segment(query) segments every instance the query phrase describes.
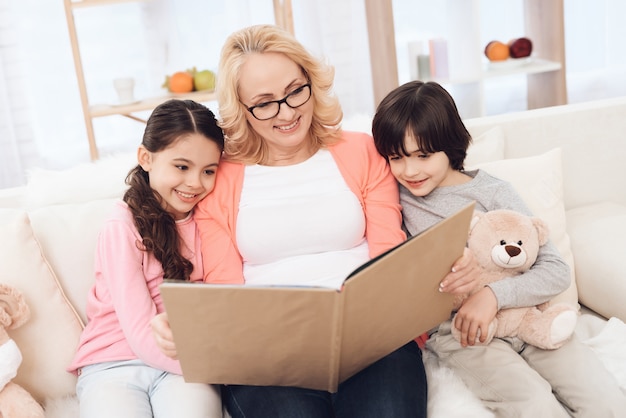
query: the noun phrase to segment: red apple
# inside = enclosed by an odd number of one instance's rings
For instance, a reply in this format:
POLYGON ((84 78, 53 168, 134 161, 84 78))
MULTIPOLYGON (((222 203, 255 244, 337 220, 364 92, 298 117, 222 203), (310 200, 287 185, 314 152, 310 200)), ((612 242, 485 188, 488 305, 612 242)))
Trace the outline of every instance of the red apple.
POLYGON ((521 58, 530 56, 532 51, 532 43, 529 38, 522 37, 511 40, 508 44, 511 58, 521 58))

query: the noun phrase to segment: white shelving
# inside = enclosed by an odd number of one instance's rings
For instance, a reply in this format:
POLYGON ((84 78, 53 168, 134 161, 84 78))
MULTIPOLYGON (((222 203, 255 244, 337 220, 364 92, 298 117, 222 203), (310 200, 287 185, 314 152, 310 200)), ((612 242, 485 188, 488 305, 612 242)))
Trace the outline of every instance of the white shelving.
POLYGON ((497 63, 488 63, 484 71, 484 78, 504 76, 515 74, 534 74, 552 71, 560 70, 563 66, 558 62, 537 58, 531 58, 527 63, 517 66, 498 66, 497 63))
MULTIPOLYGON (((447 0, 448 42, 450 80, 437 80, 449 86, 452 94, 455 98, 462 117, 467 118, 486 116, 486 101, 487 83, 494 84, 496 78, 516 76, 525 76, 529 79, 538 75, 548 74, 561 70, 562 66, 561 62, 543 54, 539 51, 544 37, 534 33, 529 33, 528 23, 537 19, 533 13, 527 13, 525 17, 526 34, 533 42, 534 50, 530 57, 515 59, 511 58, 502 62, 489 62, 482 52, 484 48, 484 42, 480 36, 480 9, 482 5, 481 0, 447 0)), ((525 8, 529 9, 536 0, 525 0, 525 8)), ((544 94, 536 90, 528 93, 528 97, 544 94)))
POLYGON ((507 65, 504 62, 500 67, 498 64, 486 63, 478 76, 474 76, 447 78, 434 78, 433 80, 443 84, 462 84, 478 82, 485 79, 520 74, 535 74, 545 72, 560 70, 562 66, 558 62, 535 58, 519 65, 507 65))
POLYGON ((131 104, 121 105, 96 104, 89 106, 89 112, 92 117, 97 117, 108 116, 117 114, 127 116, 132 113, 153 109, 161 103, 173 98, 180 99, 190 99, 199 102, 207 102, 215 100, 215 93, 212 91, 197 91, 184 94, 170 94, 162 96, 146 98, 131 104))
POLYGON ((485 82, 491 79, 515 75, 527 75, 544 73, 561 70, 562 66, 559 62, 536 58, 529 58, 522 62, 509 61, 498 63, 492 63, 488 62, 484 64, 482 70, 475 75, 466 77, 458 76, 447 79, 436 78, 432 79, 443 85, 449 86, 457 103, 460 112, 463 118, 481 117, 485 115, 485 82))

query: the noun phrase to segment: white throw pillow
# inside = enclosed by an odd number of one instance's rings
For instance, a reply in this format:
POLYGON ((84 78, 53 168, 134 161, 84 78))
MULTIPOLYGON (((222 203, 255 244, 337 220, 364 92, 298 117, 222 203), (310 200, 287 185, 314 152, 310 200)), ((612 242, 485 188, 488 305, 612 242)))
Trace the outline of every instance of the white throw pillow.
POLYGON ((73 357, 82 329, 82 325, 46 261, 42 256, 39 244, 35 238, 26 212, 15 209, 0 209, 0 282, 14 287, 23 294, 31 313, 29 321, 19 328, 11 331, 10 335, 16 342, 22 353, 23 362, 14 381, 22 386, 41 402, 47 397, 61 397, 74 394, 76 378, 64 370, 73 357))
POLYGON ((476 167, 510 183, 521 196, 534 215, 544 220, 548 225, 551 233, 550 238, 570 267, 571 271, 571 284, 569 288, 555 299, 555 301, 563 301, 578 305, 578 295, 574 273, 574 258, 571 248, 569 236, 566 229, 566 218, 563 200, 563 186, 561 156, 561 148, 556 148, 543 154, 524 158, 507 159, 480 164, 476 167))
POLYGON ((576 255, 576 275, 577 285, 580 292, 580 302, 594 311, 608 318, 615 316, 626 322, 626 306, 622 295, 626 295, 626 264, 624 264, 626 231, 626 205, 613 202, 602 202, 568 210, 567 215, 568 228, 570 232, 572 248, 576 255))
POLYGON ((26 188, 25 203, 28 208, 36 208, 50 205, 87 202, 92 200, 121 197, 126 189, 125 179, 130 169, 137 165, 136 153, 125 153, 88 163, 81 164, 65 170, 32 169, 29 173, 26 188))
POLYGON ((492 128, 475 138, 473 140, 467 151, 467 155, 465 160, 464 165, 467 170, 473 170, 478 164, 504 159, 504 132, 500 126, 497 126, 492 128))
POLYGON ((29 214, 33 232, 39 243, 43 254, 55 273, 69 300, 77 311, 82 321, 86 323, 86 305, 88 292, 95 280, 94 271, 94 261, 97 238, 104 222, 110 215, 117 198, 96 200, 78 204, 55 205, 33 210, 29 214))

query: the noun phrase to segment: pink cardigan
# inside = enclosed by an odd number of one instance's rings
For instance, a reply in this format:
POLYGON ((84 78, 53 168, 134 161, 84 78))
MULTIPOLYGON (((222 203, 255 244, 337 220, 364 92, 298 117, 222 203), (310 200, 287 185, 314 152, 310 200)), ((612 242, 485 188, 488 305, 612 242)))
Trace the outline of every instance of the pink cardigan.
MULTIPOLYGON (((366 216, 366 237, 369 244, 370 258, 380 254, 405 240, 406 236, 401 228, 401 207, 399 203, 398 186, 385 160, 377 153, 372 138, 368 134, 343 131, 343 140, 329 148, 347 184, 360 201, 366 216)), ((205 281, 213 283, 244 283, 242 261, 236 242, 236 224, 244 174, 244 164, 223 161, 220 164, 215 187, 212 193, 198 204, 195 215, 201 238, 205 281)))

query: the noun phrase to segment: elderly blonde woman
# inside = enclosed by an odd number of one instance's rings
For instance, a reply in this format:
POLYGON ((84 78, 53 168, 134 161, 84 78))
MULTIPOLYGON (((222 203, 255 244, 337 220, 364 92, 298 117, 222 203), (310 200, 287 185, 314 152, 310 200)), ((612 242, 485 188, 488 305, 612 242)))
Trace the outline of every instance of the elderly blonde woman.
MULTIPOLYGON (((339 130, 342 114, 338 100, 332 93, 334 70, 313 56, 288 33, 274 26, 262 25, 245 28, 231 35, 223 47, 218 74, 217 88, 221 125, 226 135, 225 156, 212 198, 199 203, 196 219, 202 239, 205 280, 214 283, 327 285, 337 287, 353 269, 404 240, 397 185, 384 159, 377 152, 370 135, 339 130)), ((223 400, 232 417, 318 417, 393 418, 426 416, 426 379, 418 343, 412 341, 341 383, 336 393, 292 387, 228 385, 223 387, 223 400)), ((445 291, 467 291, 475 277, 468 273, 474 259, 460 258, 457 271, 443 280, 450 285, 445 291)), ((167 352, 176 354, 169 330, 161 322, 159 339, 167 352)))

